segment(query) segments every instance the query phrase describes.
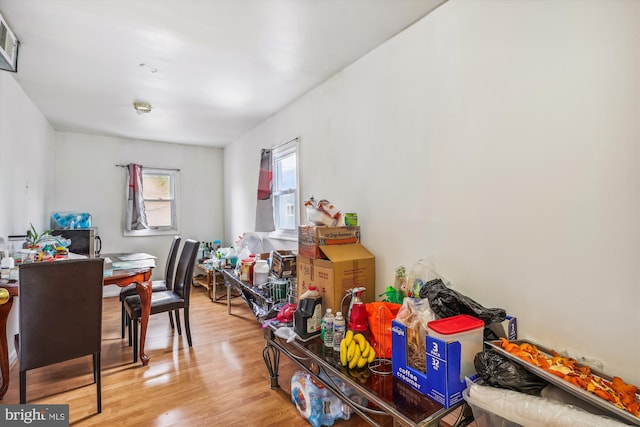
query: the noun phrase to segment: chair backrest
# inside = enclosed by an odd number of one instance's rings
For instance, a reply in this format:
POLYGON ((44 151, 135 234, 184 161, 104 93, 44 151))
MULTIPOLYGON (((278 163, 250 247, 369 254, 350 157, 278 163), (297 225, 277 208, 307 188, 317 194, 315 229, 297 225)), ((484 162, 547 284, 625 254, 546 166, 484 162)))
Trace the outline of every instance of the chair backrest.
POLYGON ((166 264, 165 273, 164 279, 165 279, 166 288, 170 291, 173 287, 174 275, 177 256, 179 249, 181 238, 180 236, 174 236, 170 248, 166 264))
POLYGON ((103 271, 104 258, 89 258, 83 259, 23 264, 19 271, 19 361, 21 370, 32 369, 100 352, 102 335, 103 271))
POLYGON ((189 301, 190 290, 193 278, 193 272, 199 246, 200 242, 188 238, 184 243, 178 264, 176 270, 173 290, 181 297, 185 300, 185 304, 188 305, 189 301))

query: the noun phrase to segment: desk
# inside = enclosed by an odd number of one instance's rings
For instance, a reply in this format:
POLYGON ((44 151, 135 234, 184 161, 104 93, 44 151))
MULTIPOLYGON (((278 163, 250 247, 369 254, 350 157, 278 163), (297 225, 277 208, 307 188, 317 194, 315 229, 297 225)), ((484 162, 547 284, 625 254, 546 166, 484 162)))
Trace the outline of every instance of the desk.
POLYGON ((264 329, 265 347, 263 351, 263 357, 270 375, 271 389, 279 388, 278 377, 279 354, 284 354, 335 394, 354 411, 373 426, 382 426, 392 420, 394 426, 419 427, 438 426, 443 417, 462 406, 460 415, 454 426, 458 427, 466 425, 474 419, 468 405, 463 403, 447 409, 425 396, 391 375, 391 364, 382 363, 373 371, 369 371, 369 376, 364 383, 348 374, 346 369, 341 366, 339 360, 339 353, 325 348, 319 337, 315 337, 306 342, 295 340, 290 343, 275 336, 275 327, 269 326, 264 329), (345 386, 370 402, 366 407, 345 393, 345 386))
MULTIPOLYGON (((148 365, 149 359, 144 350, 144 346, 146 335, 146 331, 149 319, 152 287, 149 281, 151 275, 152 267, 146 267, 122 270, 116 270, 112 275, 104 276, 103 285, 116 285, 120 287, 124 287, 132 283, 136 283, 136 289, 141 300, 142 307, 140 346, 139 353, 143 366, 148 365)), ((7 289, 9 296, 5 302, 0 301, 0 373, 2 376, 2 384, 0 387, 0 400, 4 397, 9 385, 9 365, 6 327, 8 317, 13 304, 13 298, 19 296, 19 287, 17 282, 0 279, 0 289, 7 289)))

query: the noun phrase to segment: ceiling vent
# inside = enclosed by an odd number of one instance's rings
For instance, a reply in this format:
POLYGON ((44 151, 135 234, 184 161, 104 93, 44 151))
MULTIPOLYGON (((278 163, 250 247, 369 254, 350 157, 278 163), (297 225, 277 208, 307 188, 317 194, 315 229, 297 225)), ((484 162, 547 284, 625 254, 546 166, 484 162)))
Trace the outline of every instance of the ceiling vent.
POLYGON ((9 28, 4 18, 0 14, 0 70, 4 70, 13 72, 17 72, 17 65, 18 47, 19 43, 14 34, 9 28))

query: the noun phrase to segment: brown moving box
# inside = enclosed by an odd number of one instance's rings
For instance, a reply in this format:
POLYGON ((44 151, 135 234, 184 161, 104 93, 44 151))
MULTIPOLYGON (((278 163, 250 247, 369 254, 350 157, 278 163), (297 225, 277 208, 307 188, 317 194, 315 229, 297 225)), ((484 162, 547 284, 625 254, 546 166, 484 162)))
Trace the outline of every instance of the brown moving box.
POLYGON ((311 258, 327 259, 320 249, 320 246, 351 244, 360 242, 360 226, 348 226, 334 227, 306 225, 298 227, 298 254, 311 258))
POLYGON ((273 275, 279 278, 285 278, 296 277, 296 255, 292 251, 288 250, 275 250, 272 254, 272 271, 273 275))
POLYGON ((356 287, 364 287, 368 290, 362 295, 364 302, 375 300, 375 256, 360 244, 346 244, 340 245, 321 246, 320 250, 330 259, 314 259, 299 254, 297 258, 297 296, 307 291, 310 285, 315 285, 323 296, 323 311, 330 307, 334 313, 343 309, 339 306, 347 290, 356 287))

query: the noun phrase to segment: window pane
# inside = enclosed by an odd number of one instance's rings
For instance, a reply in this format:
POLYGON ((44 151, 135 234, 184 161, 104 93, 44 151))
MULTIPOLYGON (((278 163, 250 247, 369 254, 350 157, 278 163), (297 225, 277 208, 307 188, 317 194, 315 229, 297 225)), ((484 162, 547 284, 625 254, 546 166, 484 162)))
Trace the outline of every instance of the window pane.
POLYGON ((277 196, 279 195, 274 196, 275 225, 277 229, 295 230, 296 225, 295 220, 295 193, 288 194, 277 196))
MULTIPOLYGON (((172 201, 145 201, 145 211, 147 218, 148 225, 151 227, 165 227, 172 226, 172 213, 171 209, 172 201)), ((144 191, 146 192, 146 187, 144 191)))
POLYGON ((284 190, 296 188, 296 154, 293 153, 276 161, 276 171, 275 184, 276 188, 274 190, 277 192, 284 190))
POLYGON ((166 200, 171 199, 170 175, 152 174, 143 174, 143 193, 145 199, 164 199, 166 200))

